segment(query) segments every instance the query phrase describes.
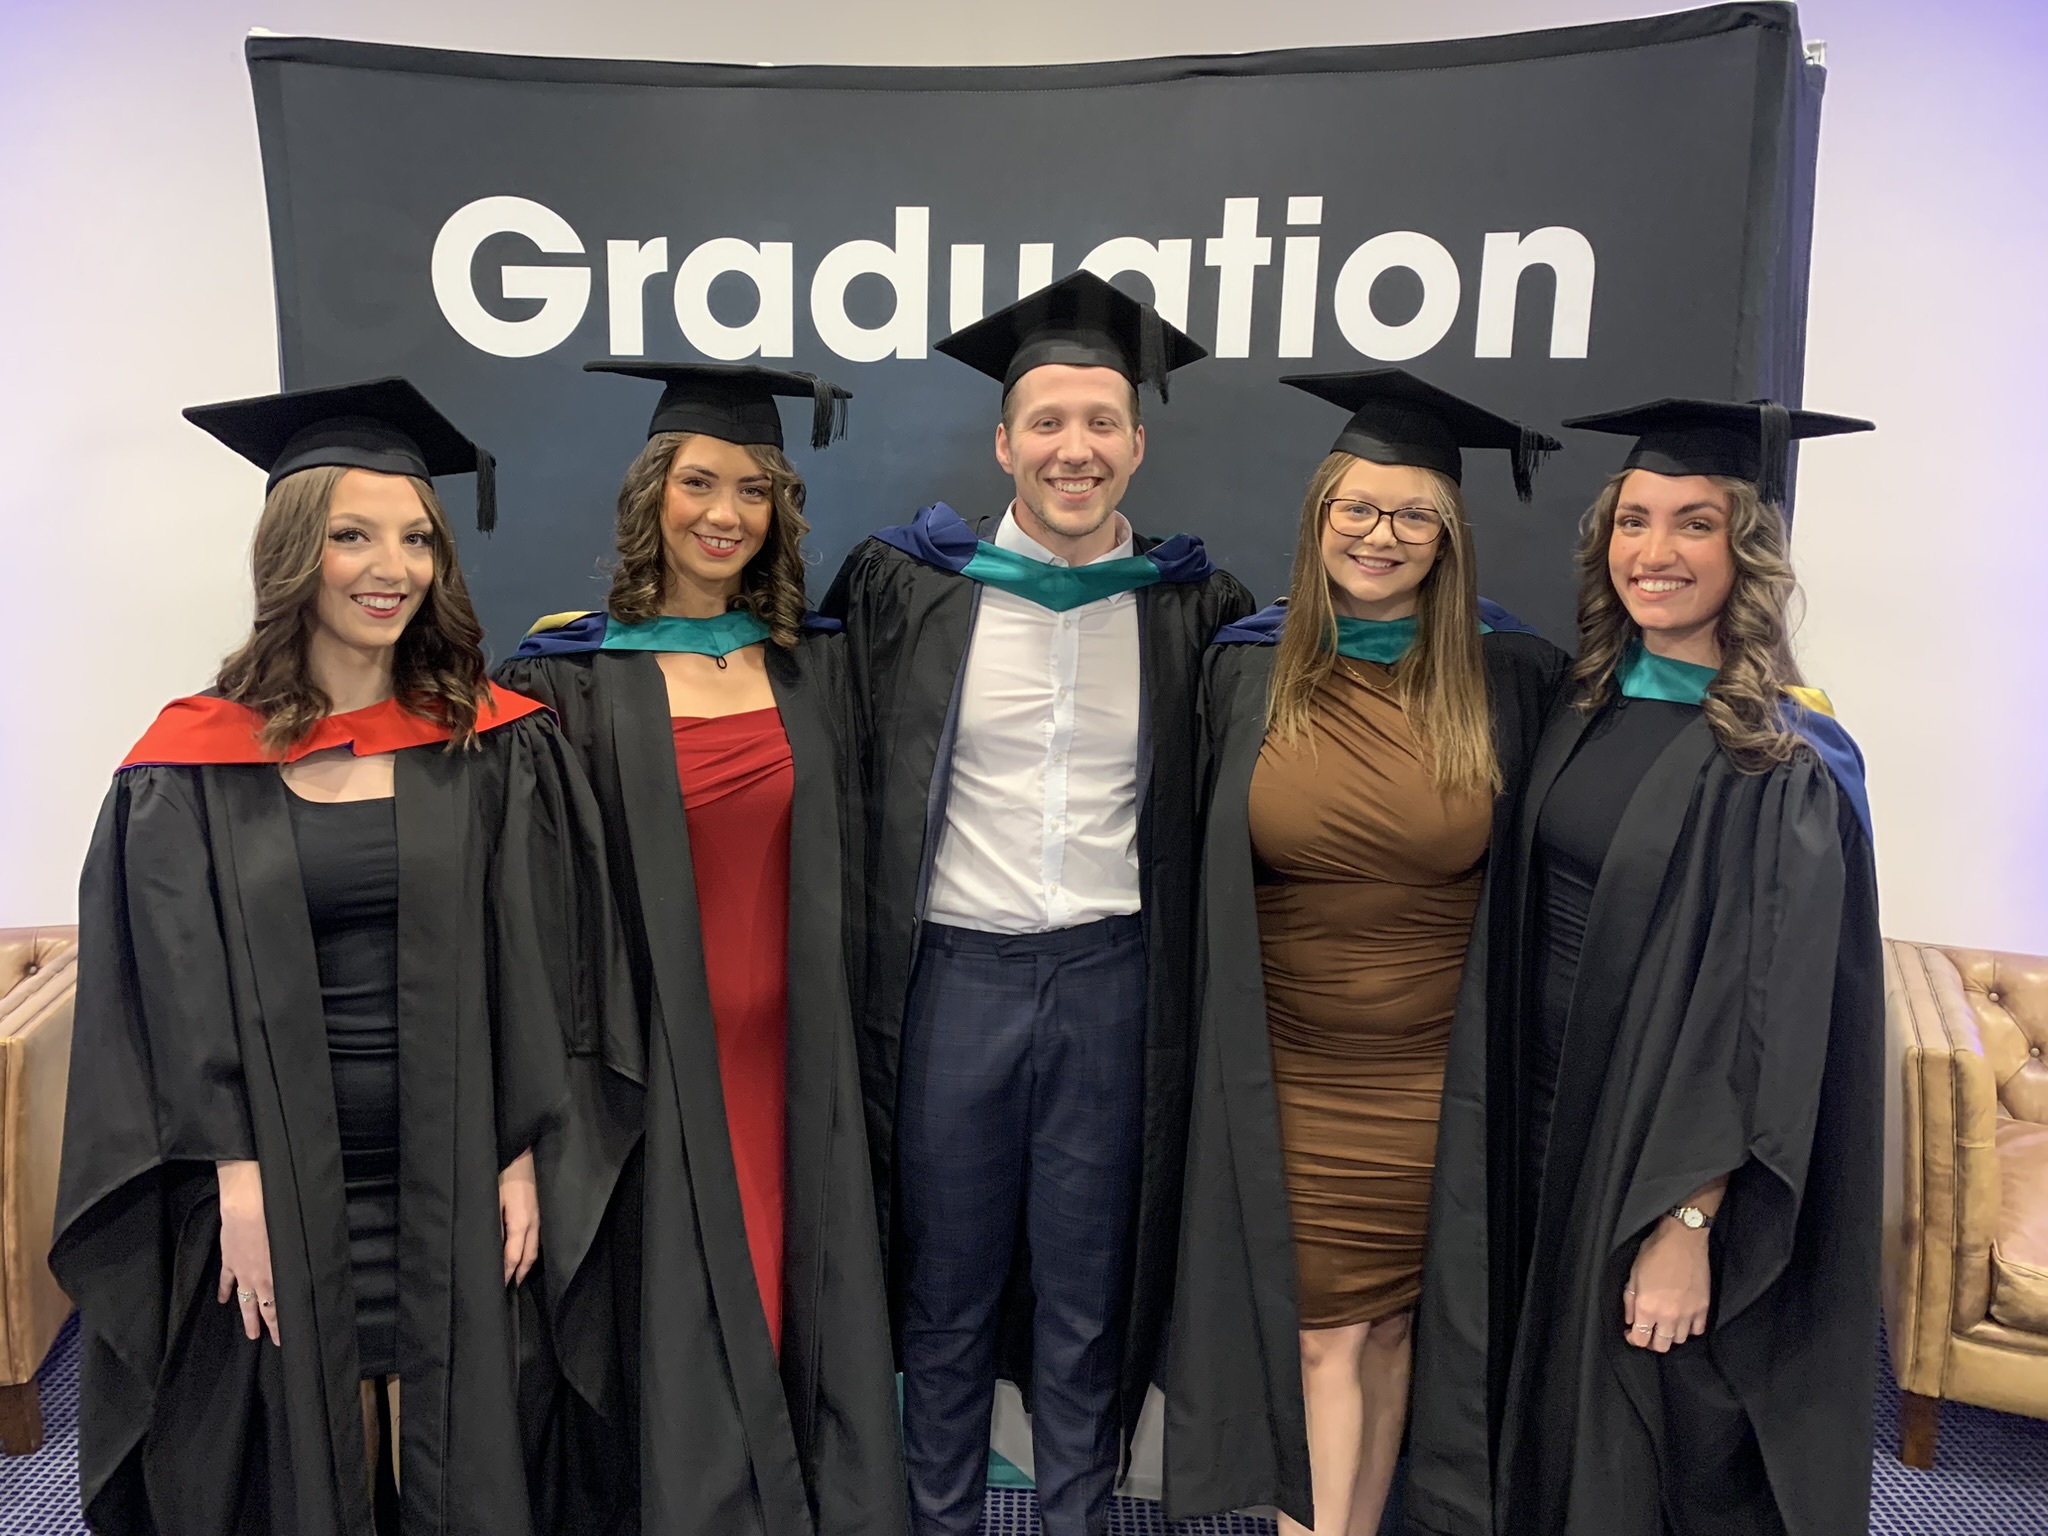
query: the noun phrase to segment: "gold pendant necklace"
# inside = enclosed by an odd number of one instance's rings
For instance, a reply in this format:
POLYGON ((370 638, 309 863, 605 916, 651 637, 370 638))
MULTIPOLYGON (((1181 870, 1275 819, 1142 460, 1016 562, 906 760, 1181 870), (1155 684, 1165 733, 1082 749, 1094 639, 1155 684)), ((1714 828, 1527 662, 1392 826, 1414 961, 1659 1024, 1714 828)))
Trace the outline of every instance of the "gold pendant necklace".
POLYGON ((1371 691, 1383 695, 1390 694, 1394 691, 1397 681, 1391 668, 1379 669, 1384 672, 1384 681, 1376 680, 1371 672, 1363 670, 1364 664, 1356 662, 1353 658, 1339 656, 1339 665, 1346 675, 1371 691))

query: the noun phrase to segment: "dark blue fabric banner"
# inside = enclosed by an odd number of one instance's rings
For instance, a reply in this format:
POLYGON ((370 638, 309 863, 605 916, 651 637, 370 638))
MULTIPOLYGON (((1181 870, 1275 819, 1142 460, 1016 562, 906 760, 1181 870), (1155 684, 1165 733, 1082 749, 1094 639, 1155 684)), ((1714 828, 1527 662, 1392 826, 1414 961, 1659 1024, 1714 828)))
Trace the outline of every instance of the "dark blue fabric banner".
MULTIPOLYGON (((850 438, 820 454, 792 441, 810 489, 815 596, 857 537, 943 499, 972 521, 1001 510, 1011 493, 992 456, 998 386, 931 350, 947 331, 1083 265, 1153 300, 1215 355, 1175 377, 1170 405, 1146 399, 1148 453, 1124 509, 1148 533, 1194 532, 1264 600, 1284 588, 1304 484, 1342 424, 1340 412, 1273 383, 1282 374, 1398 363, 1496 410, 1554 430, 1559 418, 1663 395, 1798 396, 1820 70, 1805 62, 1791 6, 1733 5, 1640 21, 1437 44, 1006 69, 764 67, 518 58, 266 36, 248 42, 267 182, 284 382, 290 388, 405 372, 499 456, 500 528, 491 539, 465 533, 464 561, 497 654, 539 613, 601 606, 615 494, 654 404, 650 385, 580 371, 594 358, 755 360, 817 372, 854 390, 850 438)), ((1575 524, 1618 459, 1614 441, 1568 432, 1530 507, 1514 502, 1504 454, 1469 454, 1466 475, 1487 593, 1562 641, 1570 638, 1575 524)))

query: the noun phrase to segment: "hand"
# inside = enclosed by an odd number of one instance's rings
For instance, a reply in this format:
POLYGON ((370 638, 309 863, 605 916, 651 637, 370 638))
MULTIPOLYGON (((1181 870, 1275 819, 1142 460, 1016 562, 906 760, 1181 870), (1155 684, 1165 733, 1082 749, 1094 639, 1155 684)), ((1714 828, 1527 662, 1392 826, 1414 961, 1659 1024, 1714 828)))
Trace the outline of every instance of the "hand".
POLYGON ((540 1219, 534 1158, 530 1149, 518 1156, 499 1176, 499 1197, 503 1246, 503 1276, 507 1287, 523 1283, 539 1255, 540 1219))
POLYGON ((233 1299, 239 1304, 245 1335, 254 1342, 266 1326, 273 1345, 280 1344, 279 1329, 259 1166, 253 1159, 217 1163, 221 1233, 222 1265, 216 1299, 223 1305, 233 1299))
POLYGON ((1623 1295, 1627 1343, 1661 1353, 1705 1331, 1711 1295, 1708 1236, 1666 1216, 1641 1243, 1623 1295))

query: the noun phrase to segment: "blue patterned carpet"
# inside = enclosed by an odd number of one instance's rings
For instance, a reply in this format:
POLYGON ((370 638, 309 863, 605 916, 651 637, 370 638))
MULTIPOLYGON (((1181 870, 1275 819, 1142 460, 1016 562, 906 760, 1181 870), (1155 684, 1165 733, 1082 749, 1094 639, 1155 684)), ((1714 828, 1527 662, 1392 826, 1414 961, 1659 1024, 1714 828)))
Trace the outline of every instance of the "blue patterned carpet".
MULTIPOLYGON (((1944 1404, 1938 1465, 1931 1473, 1908 1470, 1895 1460, 1897 1391, 1888 1369, 1882 1371, 1873 1470, 1872 1536, 2048 1536, 2048 1422, 1944 1404)), ((60 1338, 40 1376, 47 1435, 44 1449, 32 1458, 0 1458, 0 1532, 7 1536, 86 1536, 76 1501, 77 1366, 74 1322, 60 1338)), ((1034 1496, 1027 1491, 991 1490, 983 1536, 1039 1536, 1034 1496)), ((1164 1536, 1169 1529, 1151 1502, 1118 1499, 1110 1524, 1110 1536, 1164 1536)), ((1272 1523, 1241 1516, 1182 1524, 1175 1536, 1271 1536, 1272 1523)))

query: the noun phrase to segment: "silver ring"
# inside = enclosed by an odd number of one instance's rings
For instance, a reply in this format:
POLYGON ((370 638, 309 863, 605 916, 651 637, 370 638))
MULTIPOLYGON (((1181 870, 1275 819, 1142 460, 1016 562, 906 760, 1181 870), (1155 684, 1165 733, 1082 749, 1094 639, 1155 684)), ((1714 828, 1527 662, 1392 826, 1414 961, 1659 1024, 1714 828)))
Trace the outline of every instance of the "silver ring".
POLYGON ((238 1288, 235 1294, 239 1302, 245 1303, 256 1299, 257 1293, 252 1290, 238 1288))
POLYGON ((1634 1331, 1640 1333, 1652 1332, 1652 1325, 1645 1323, 1634 1324, 1634 1331))
POLYGON ((264 1300, 259 1303, 260 1307, 267 1309, 274 1307, 274 1302, 270 1300, 264 1300))

